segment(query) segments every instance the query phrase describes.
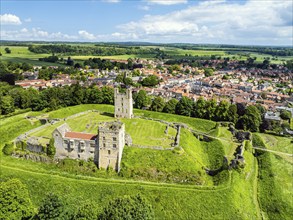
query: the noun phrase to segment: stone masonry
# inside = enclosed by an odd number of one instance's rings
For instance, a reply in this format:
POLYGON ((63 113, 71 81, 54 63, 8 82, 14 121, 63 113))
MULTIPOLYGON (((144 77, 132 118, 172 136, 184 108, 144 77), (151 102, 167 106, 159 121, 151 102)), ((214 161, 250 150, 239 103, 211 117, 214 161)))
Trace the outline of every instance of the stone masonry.
POLYGON ((123 150, 125 143, 125 125, 121 122, 105 122, 99 126, 98 130, 98 134, 92 134, 77 132, 72 132, 70 128, 66 123, 56 128, 53 132, 54 143, 56 150, 55 158, 63 159, 66 158, 87 160, 92 158, 99 168, 112 168, 119 172, 122 155, 123 150))
POLYGON ((133 104, 132 95, 132 91, 129 87, 126 91, 126 93, 119 93, 119 89, 115 87, 114 92, 115 111, 115 117, 118 118, 133 118, 133 104))
POLYGON ((120 170, 120 166, 122 155, 123 150, 125 143, 125 125, 121 122, 116 121, 118 122, 106 122, 100 125, 99 127, 98 140, 98 144, 99 148, 97 152, 97 154, 95 158, 95 161, 99 168, 101 167, 106 168, 111 167, 118 171, 120 170))

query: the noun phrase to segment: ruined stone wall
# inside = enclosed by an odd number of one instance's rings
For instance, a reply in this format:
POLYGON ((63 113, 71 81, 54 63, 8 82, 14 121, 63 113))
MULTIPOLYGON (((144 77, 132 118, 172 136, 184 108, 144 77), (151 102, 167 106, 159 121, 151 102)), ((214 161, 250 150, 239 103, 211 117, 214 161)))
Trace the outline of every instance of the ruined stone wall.
POLYGON ((90 158, 94 158, 94 154, 97 147, 96 141, 94 140, 86 140, 71 138, 65 138, 64 136, 65 132, 69 131, 67 127, 65 128, 67 129, 55 129, 53 133, 54 143, 56 150, 55 158, 62 159, 66 158, 77 159, 87 160, 90 158))
POLYGON ((115 88, 114 93, 115 111, 115 117, 120 118, 132 118, 133 116, 133 108, 132 93, 131 89, 127 89, 125 94, 123 93, 119 93, 119 92, 118 88, 115 88))
POLYGON ((119 122, 109 122, 111 123, 106 123, 103 125, 99 127, 98 142, 99 149, 97 155, 96 156, 95 162, 97 162, 99 168, 112 168, 119 172, 120 168, 120 165, 122 157, 122 154, 125 143, 125 126, 123 123, 119 122), (115 126, 111 126, 112 123, 115 126))

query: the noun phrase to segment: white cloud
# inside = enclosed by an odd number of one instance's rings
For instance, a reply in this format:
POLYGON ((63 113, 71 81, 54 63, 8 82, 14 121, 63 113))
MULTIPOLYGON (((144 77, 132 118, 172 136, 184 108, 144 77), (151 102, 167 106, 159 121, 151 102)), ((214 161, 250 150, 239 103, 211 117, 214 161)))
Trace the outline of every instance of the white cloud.
POLYGON ((83 39, 90 40, 94 40, 97 38, 92 34, 91 34, 84 30, 80 30, 78 33, 83 39))
POLYGON ((42 41, 50 41, 54 40, 58 41, 77 40, 78 38, 79 37, 75 36, 64 34, 60 32, 52 33, 42 30, 39 28, 33 28, 31 29, 23 28, 20 30, 2 30, 1 28, 0 34, 0 38, 4 40, 23 40, 42 41))
POLYGON ((283 44, 292 45, 292 18, 292 1, 258 1, 250 0, 246 2, 226 2, 221 0, 215 1, 204 1, 195 6, 191 6, 183 10, 176 11, 162 15, 146 15, 140 20, 127 23, 118 26, 120 32, 125 34, 130 33, 135 34, 142 40, 169 42, 213 43, 228 43, 251 44, 283 44))
POLYGON ((0 24, 3 25, 21 25, 22 23, 19 17, 15 15, 11 14, 2 14, 4 15, 0 15, 0 24))
POLYGON ((149 2, 151 4, 168 5, 183 4, 185 4, 189 1, 187 0, 147 0, 147 2, 149 2))

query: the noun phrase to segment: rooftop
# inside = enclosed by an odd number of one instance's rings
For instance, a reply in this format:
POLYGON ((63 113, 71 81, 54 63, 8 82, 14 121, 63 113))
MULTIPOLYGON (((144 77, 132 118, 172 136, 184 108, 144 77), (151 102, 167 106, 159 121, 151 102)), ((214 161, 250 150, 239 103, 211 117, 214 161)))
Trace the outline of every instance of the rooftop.
POLYGON ((95 140, 97 136, 96 134, 83 133, 79 132, 66 132, 65 135, 66 138, 82 139, 85 140, 95 140))

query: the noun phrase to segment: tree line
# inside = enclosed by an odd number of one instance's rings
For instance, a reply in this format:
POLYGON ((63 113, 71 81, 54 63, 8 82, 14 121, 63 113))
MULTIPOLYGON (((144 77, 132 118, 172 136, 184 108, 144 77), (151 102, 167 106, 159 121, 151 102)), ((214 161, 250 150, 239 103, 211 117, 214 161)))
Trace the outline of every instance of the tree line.
POLYGON ((54 54, 73 55, 86 55, 109 56, 116 55, 133 54, 157 54, 159 49, 153 48, 131 47, 132 46, 127 47, 111 46, 104 45, 104 46, 97 45, 89 46, 78 45, 62 44, 46 44, 44 45, 30 45, 28 48, 31 52, 39 54, 45 54, 43 53, 51 54, 56 55, 54 54))
MULTIPOLYGON (((240 103, 232 104, 228 100, 223 100, 218 103, 215 99, 207 100, 201 97, 195 101, 187 97, 182 97, 179 101, 173 98, 166 102, 161 96, 154 97, 149 95, 143 89, 138 92, 133 94, 134 107, 140 109, 148 109, 152 111, 162 112, 199 118, 216 121, 222 121, 233 122, 236 126, 236 128, 255 132, 273 129, 280 126, 280 124, 276 125, 272 122, 264 120, 265 109, 259 104, 246 106, 240 103)), ((0 83, 0 114, 5 115, 12 113, 17 109, 25 109, 30 108, 35 111, 40 111, 46 109, 50 111, 69 106, 84 104, 114 104, 114 89, 106 86, 100 88, 96 86, 83 87, 79 84, 74 84, 70 86, 48 88, 40 91, 30 88, 26 90, 20 87, 15 86, 11 86, 5 83, 0 83)), ((292 117, 286 111, 282 116, 283 119, 288 121, 292 117)), ((288 122, 281 124, 289 128, 288 122)))
POLYGON ((37 211, 33 204, 27 186, 18 179, 10 179, 6 181, 0 182, 0 219, 54 219, 73 220, 77 219, 88 220, 126 219, 140 220, 143 219, 149 220, 154 218, 154 212, 151 204, 142 196, 138 194, 129 196, 127 195, 111 199, 103 208, 98 203, 93 201, 87 200, 78 205, 76 210, 69 209, 70 205, 59 195, 52 193, 46 194, 40 202, 37 211))

